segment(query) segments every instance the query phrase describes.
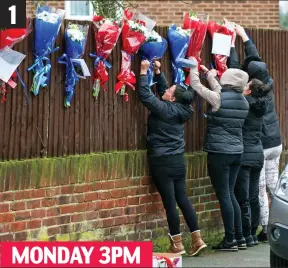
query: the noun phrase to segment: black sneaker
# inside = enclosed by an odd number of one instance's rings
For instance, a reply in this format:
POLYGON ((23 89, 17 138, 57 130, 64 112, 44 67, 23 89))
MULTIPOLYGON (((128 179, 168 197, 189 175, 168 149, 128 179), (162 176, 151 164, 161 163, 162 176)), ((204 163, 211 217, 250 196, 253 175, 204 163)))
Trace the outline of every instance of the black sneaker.
POLYGON ((259 243, 258 239, 256 235, 253 235, 254 245, 258 245, 259 243))
POLYGON ((247 238, 245 238, 247 246, 247 247, 251 247, 255 246, 255 243, 252 235, 248 236, 247 238))
POLYGON ((226 238, 222 238, 224 239, 217 245, 212 247, 213 250, 220 251, 238 251, 237 241, 234 238, 233 242, 230 242, 230 243, 226 241, 226 238))
POLYGON ((263 229, 258 235, 257 237, 259 242, 267 242, 267 233, 265 233, 264 234, 263 229))
POLYGON ((241 250, 246 250, 247 248, 246 241, 244 237, 240 240, 237 240, 238 249, 241 250))

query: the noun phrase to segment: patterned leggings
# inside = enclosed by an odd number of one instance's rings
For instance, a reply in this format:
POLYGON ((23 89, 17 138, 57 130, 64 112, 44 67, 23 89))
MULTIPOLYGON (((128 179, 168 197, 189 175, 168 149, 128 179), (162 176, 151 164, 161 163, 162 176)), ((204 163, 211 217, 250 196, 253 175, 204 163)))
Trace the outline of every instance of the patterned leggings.
POLYGON ((273 148, 265 149, 264 152, 264 164, 260 175, 259 190, 260 212, 260 222, 261 226, 267 226, 269 217, 269 209, 267 191, 271 194, 274 190, 276 186, 278 180, 279 174, 279 165, 280 157, 282 150, 282 145, 273 148))

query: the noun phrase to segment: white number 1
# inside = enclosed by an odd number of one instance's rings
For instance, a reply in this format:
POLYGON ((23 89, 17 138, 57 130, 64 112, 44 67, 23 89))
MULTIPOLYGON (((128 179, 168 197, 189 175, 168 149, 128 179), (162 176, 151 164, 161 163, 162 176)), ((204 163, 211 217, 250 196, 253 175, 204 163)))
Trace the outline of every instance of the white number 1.
POLYGON ((9 10, 10 12, 11 10, 11 24, 16 24, 16 6, 14 5, 10 7, 9 10))

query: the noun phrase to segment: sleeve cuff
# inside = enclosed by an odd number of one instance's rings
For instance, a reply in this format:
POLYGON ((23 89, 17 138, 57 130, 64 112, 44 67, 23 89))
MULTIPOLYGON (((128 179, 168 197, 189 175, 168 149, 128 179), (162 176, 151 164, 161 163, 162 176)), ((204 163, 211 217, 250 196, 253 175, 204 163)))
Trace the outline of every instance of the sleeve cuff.
POLYGON ((140 75, 140 83, 143 84, 147 83, 148 85, 148 75, 140 75))
POLYGON ((252 45, 252 41, 250 39, 248 40, 245 42, 244 41, 244 46, 247 47, 251 45, 252 45))

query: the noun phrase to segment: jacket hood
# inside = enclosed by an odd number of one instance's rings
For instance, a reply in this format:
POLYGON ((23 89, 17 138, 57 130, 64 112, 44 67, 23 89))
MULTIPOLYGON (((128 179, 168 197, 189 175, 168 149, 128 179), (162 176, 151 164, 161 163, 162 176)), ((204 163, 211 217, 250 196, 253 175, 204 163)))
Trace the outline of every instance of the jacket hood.
POLYGON ((193 109, 192 105, 184 105, 179 103, 175 103, 175 105, 176 105, 179 112, 179 117, 180 117, 182 122, 186 122, 187 121, 191 118, 193 113, 194 113, 194 109, 193 109))
POLYGON ((248 64, 247 68, 247 72, 249 76, 250 80, 255 78, 260 80, 261 81, 265 83, 267 82, 269 78, 269 74, 268 72, 266 63, 257 61, 252 61, 248 64))

